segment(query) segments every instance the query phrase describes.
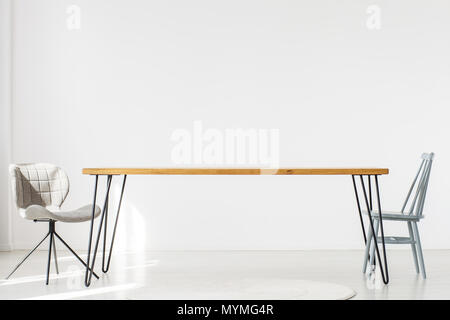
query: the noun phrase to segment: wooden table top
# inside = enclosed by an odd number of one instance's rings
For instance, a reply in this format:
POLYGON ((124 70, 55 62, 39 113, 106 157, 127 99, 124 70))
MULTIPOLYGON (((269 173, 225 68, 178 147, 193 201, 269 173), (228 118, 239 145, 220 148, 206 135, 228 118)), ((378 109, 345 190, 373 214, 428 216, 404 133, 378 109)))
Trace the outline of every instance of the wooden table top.
POLYGON ((83 168, 82 173, 90 175, 381 175, 389 173, 389 169, 385 168, 280 168, 276 169, 248 168, 83 168))

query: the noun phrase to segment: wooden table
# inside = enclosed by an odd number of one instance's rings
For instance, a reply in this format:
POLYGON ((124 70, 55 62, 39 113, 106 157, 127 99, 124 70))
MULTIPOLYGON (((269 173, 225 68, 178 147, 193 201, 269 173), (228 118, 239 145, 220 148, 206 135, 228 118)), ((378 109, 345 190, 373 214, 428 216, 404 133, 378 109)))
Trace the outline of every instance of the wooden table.
POLYGON ((384 268, 383 266, 378 245, 377 236, 374 240, 378 262, 384 283, 387 284, 389 280, 388 268, 385 247, 385 242, 383 224, 381 212, 381 202, 380 198, 378 177, 389 173, 389 170, 385 168, 287 168, 271 169, 249 168, 84 168, 82 171, 83 174, 95 176, 94 194, 92 214, 89 237, 87 264, 85 276, 85 285, 90 286, 101 235, 103 229, 103 247, 102 270, 105 274, 109 270, 116 230, 125 187, 126 181, 128 175, 342 175, 351 176, 353 184, 361 226, 365 243, 367 243, 366 231, 362 213, 360 197, 358 191, 357 180, 362 191, 365 208, 368 212, 369 224, 373 235, 376 234, 373 223, 372 214, 373 205, 372 180, 374 180, 375 185, 377 208, 379 215, 381 236, 383 252, 384 268), (111 183, 113 176, 123 176, 121 192, 117 210, 108 258, 106 262, 106 250, 108 207, 111 183), (106 176, 106 190, 105 199, 100 218, 93 254, 91 254, 94 228, 95 209, 97 197, 97 191, 99 176, 106 176), (366 175, 367 187, 364 180, 366 175))

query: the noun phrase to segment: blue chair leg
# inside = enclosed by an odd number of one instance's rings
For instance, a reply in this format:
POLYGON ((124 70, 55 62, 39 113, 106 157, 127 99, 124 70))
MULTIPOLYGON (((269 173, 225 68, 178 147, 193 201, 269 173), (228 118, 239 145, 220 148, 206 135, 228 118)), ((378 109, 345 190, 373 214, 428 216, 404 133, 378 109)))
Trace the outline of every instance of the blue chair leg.
POLYGON ((416 240, 410 221, 407 222, 408 226, 408 229, 410 237, 410 238, 415 242, 411 244, 411 248, 412 250, 414 263, 415 265, 416 273, 419 273, 419 267, 417 255, 416 240))
POLYGON ((415 236, 416 243, 417 247, 417 251, 421 269, 423 279, 426 279, 426 272, 424 262, 423 254, 421 244, 417 223, 414 221, 412 224, 415 236))
POLYGON ((367 241, 365 249, 364 259, 363 266, 363 270, 362 268, 363 273, 366 273, 367 269, 367 266, 369 258, 369 253, 371 246, 372 240, 373 242, 373 237, 371 228, 368 228, 367 241))
MULTIPOLYGON (((372 241, 370 251, 370 266, 372 266, 374 265, 375 253, 375 241, 372 241)), ((375 221, 374 227, 375 233, 376 233, 374 237, 377 237, 379 228, 379 219, 374 219, 375 221)))

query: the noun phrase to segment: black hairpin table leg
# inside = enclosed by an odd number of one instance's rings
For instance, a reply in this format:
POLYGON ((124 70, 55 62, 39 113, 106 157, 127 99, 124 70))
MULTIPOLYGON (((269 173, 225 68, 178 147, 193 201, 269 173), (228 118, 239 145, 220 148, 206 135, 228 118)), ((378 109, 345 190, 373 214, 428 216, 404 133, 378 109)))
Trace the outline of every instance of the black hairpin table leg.
POLYGON ((99 225, 92 256, 92 263, 91 260, 91 256, 93 235, 95 214, 95 210, 98 181, 98 175, 96 175, 94 193, 94 199, 89 238, 88 253, 85 278, 85 286, 90 286, 96 259, 96 255, 97 253, 102 231, 104 232, 103 243, 103 249, 102 270, 105 274, 109 269, 113 246, 116 233, 117 225, 124 192, 127 175, 124 175, 120 197, 116 217, 107 263, 105 263, 105 256, 107 237, 107 223, 109 208, 109 198, 112 179, 112 175, 107 175, 107 182, 104 206, 103 207, 99 225))
POLYGON ((104 273, 108 272, 110 265, 113 247, 115 238, 117 225, 120 211, 126 182, 127 175, 124 175, 123 180, 120 197, 117 210, 116 217, 110 247, 107 263, 105 265, 105 260, 106 254, 105 256, 107 237, 107 214, 105 217, 104 231, 103 248, 102 270, 104 273))
POLYGON ((108 205, 109 195, 112 177, 112 175, 107 175, 107 184, 106 189, 105 200, 101 216, 96 240, 91 263, 92 238, 94 226, 96 200, 98 181, 98 175, 96 175, 94 193, 94 198, 92 212, 90 231, 89 238, 88 250, 86 271, 85 276, 85 286, 90 286, 96 258, 97 251, 102 229, 103 222, 107 213, 108 209, 108 205))
MULTIPOLYGON (((372 198, 371 183, 370 176, 368 176, 369 188, 369 196, 368 198, 364 182, 363 175, 360 175, 360 179, 361 187, 362 188, 367 211, 368 212, 369 222, 376 251, 376 256, 377 256, 382 277, 385 284, 389 284, 389 277, 384 235, 383 222, 381 211, 381 203, 380 196, 378 179, 378 175, 374 175, 375 181, 376 191, 376 195, 378 208, 379 220, 381 235, 381 239, 383 251, 384 265, 384 269, 382 262, 378 246, 377 235, 374 228, 372 214, 372 198)), ((355 194, 357 201, 358 209, 360 217, 362 229, 363 230, 365 243, 371 240, 366 238, 365 230, 362 215, 360 203, 354 175, 352 176, 355 194)))
POLYGON ((364 243, 367 244, 367 240, 365 228, 363 219, 361 207, 358 194, 355 178, 354 174, 353 176, 352 174, 352 180, 355 194, 356 198, 360 221, 362 229, 364 239, 364 243))

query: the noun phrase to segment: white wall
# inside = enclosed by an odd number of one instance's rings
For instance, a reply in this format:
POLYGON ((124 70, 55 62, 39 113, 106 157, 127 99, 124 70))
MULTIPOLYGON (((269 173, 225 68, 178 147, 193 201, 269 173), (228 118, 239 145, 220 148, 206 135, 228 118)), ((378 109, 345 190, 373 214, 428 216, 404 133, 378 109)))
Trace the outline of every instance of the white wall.
POLYGON ((9 0, 0 0, 0 250, 8 250, 12 249, 11 234, 10 207, 10 197, 8 177, 8 166, 11 160, 11 68, 11 18, 10 20, 11 9, 9 0))
MULTIPOLYGON (((392 173, 381 180, 384 207, 399 208, 423 151, 435 151, 436 157, 422 231, 424 248, 450 248, 450 203, 447 198, 450 187, 449 107, 450 97, 450 43, 448 39, 450 1, 383 1, 195 0, 148 1, 140 0, 17 0, 14 5, 13 90, 13 162, 51 162, 63 166, 70 176, 72 189, 65 207, 70 208, 92 201, 93 178, 81 175, 82 167, 115 166, 171 166, 171 133, 178 128, 191 128, 194 120, 201 120, 205 126, 222 130, 226 128, 276 128, 280 130, 280 165, 300 167, 378 166, 389 167, 392 173), (73 3, 81 8, 81 30, 68 30, 66 8, 73 3), (366 26, 368 5, 381 7, 381 30, 369 30, 366 26)), ((123 249, 319 249, 362 248, 362 241, 350 177, 257 176, 131 176, 128 181, 117 245, 123 249)), ((13 221, 13 241, 16 248, 29 247, 43 235, 45 228, 23 220, 15 214, 13 221)), ((77 247, 85 249, 88 225, 58 225, 61 234, 77 247)))

